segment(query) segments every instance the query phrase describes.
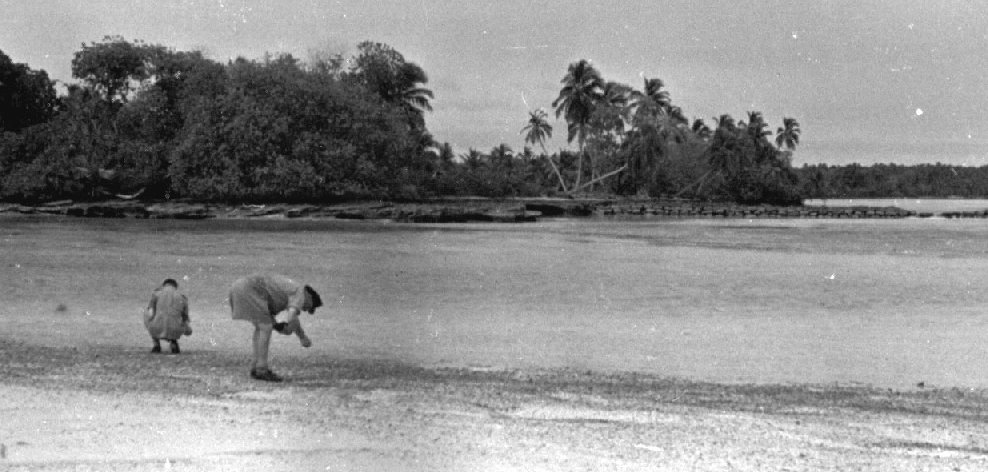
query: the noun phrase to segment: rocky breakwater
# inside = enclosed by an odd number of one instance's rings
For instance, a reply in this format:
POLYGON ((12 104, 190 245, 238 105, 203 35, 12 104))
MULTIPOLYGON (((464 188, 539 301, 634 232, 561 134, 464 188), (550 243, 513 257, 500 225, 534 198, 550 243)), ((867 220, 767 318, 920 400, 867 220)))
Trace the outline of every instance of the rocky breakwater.
MULTIPOLYGON (((976 210, 974 211, 951 211, 940 213, 938 216, 946 218, 988 218, 988 210, 976 210)), ((920 213, 919 216, 924 217, 934 216, 934 213, 920 213)))
POLYGON ((535 222, 541 213, 526 210, 524 202, 466 199, 461 201, 445 201, 413 203, 370 202, 328 205, 296 204, 233 205, 180 202, 165 202, 147 203, 124 201, 86 202, 58 201, 35 205, 0 204, 0 213, 32 215, 47 215, 102 218, 181 219, 191 220, 217 218, 328 218, 362 220, 388 220, 415 223, 518 222, 535 222))
POLYGON ((724 203, 714 203, 679 201, 646 201, 624 202, 619 201, 598 203, 594 208, 594 214, 606 216, 650 216, 680 218, 827 218, 833 219, 846 218, 901 218, 918 216, 916 212, 893 207, 844 207, 798 206, 744 205, 724 203))
POLYGON ((544 217, 635 217, 680 218, 894 218, 940 216, 950 218, 988 218, 988 211, 944 213, 940 214, 918 213, 894 207, 852 207, 743 205, 675 200, 583 199, 529 199, 495 200, 465 198, 409 203, 381 202, 364 202, 326 205, 298 204, 231 205, 173 201, 148 203, 129 201, 84 202, 60 201, 36 205, 0 204, 0 213, 54 215, 107 218, 179 219, 240 218, 327 218, 365 220, 388 220, 407 223, 532 222, 544 217))
POLYGON ((0 213, 12 213, 32 215, 55 215, 79 217, 104 218, 128 218, 193 219, 203 219, 215 217, 215 213, 209 205, 184 203, 151 204, 127 201, 75 202, 66 200, 46 203, 32 206, 24 205, 0 205, 0 213))

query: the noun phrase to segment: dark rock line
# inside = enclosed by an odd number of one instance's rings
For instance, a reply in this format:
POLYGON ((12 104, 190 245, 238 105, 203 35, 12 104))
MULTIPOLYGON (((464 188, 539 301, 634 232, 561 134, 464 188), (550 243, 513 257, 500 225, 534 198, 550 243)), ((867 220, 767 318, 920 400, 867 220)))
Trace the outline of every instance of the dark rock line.
POLYGON ((661 200, 590 200, 552 199, 484 200, 466 199, 410 203, 372 202, 326 205, 299 204, 234 205, 175 202, 148 203, 111 201, 90 203, 61 201, 31 206, 15 204, 0 204, 0 213, 52 215, 101 218, 184 219, 237 218, 326 218, 372 220, 385 219, 400 222, 423 223, 501 222, 505 223, 532 222, 544 217, 593 217, 728 218, 903 218, 911 217, 988 218, 988 210, 943 212, 938 214, 906 210, 895 207, 842 207, 802 206, 790 207, 661 200))

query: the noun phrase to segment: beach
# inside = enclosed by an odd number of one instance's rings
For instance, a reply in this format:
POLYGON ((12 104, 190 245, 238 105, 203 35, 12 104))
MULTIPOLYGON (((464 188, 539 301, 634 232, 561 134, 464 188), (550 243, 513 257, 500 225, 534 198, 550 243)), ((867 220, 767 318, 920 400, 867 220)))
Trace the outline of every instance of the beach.
POLYGON ((748 221, 626 224, 565 220, 515 227, 483 225, 406 225, 354 222, 162 222, 44 218, 4 219, 0 355, 3 467, 21 470, 982 470, 988 457, 988 429, 983 425, 988 377, 981 371, 984 294, 977 288, 988 263, 979 221, 748 221), (272 363, 286 383, 257 383, 247 376, 250 326, 230 320, 224 301, 227 285, 239 275, 259 269, 285 273, 319 287, 328 306, 302 320, 317 346, 303 350, 294 338, 277 337, 272 344, 272 363), (153 355, 137 314, 157 283, 174 276, 191 299, 194 335, 182 340, 182 355, 153 355))
POLYGON ((238 361, 197 354, 149 357, 139 352, 39 348, 3 342, 5 384, 0 388, 5 420, 0 430, 6 449, 5 470, 504 470, 983 470, 988 460, 983 391, 953 389, 903 392, 862 387, 721 385, 641 376, 555 370, 482 371, 467 369, 424 369, 392 363, 345 360, 329 364, 305 362, 284 371, 292 380, 283 384, 255 384, 246 378, 238 361))

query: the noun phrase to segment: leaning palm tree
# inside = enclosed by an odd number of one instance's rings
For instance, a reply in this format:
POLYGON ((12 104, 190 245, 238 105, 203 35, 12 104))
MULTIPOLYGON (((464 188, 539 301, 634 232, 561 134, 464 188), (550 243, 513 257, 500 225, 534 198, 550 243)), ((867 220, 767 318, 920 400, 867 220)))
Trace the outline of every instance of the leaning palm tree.
POLYGON ((783 118, 783 127, 779 127, 777 130, 776 143, 780 150, 784 147, 789 150, 794 150, 799 143, 799 139, 801 131, 800 126, 797 120, 793 118, 783 118))
POLYGON ((601 100, 605 83, 596 69, 586 59, 569 65, 567 73, 561 81, 563 85, 558 97, 553 101, 552 105, 555 109, 557 118, 562 115, 568 123, 568 143, 577 138, 580 153, 575 189, 580 189, 585 153, 585 142, 589 129, 590 120, 597 105, 601 100))
POLYGON ((519 132, 525 135, 525 143, 538 144, 542 148, 544 156, 550 164, 559 181, 561 187, 564 192, 568 191, 564 180, 557 166, 547 151, 545 145, 545 140, 552 137, 552 126, 548 123, 546 110, 540 109, 529 112, 529 119, 527 125, 519 132))

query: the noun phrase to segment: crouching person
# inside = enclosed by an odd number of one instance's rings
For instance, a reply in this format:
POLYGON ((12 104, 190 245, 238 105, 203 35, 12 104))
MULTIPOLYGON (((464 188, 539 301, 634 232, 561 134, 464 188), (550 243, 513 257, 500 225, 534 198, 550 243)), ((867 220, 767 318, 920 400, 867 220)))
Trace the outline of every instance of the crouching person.
POLYGON ((161 286, 154 291, 144 314, 144 323, 153 341, 152 353, 162 353, 161 340, 167 340, 170 344, 172 354, 180 354, 180 348, 177 340, 183 335, 191 335, 192 333, 188 311, 188 304, 187 297, 179 291, 177 281, 169 278, 164 281, 161 286))
POLYGON ((312 345, 302 328, 299 319, 299 314, 303 311, 313 314, 318 307, 322 306, 321 298, 310 286, 300 284, 285 276, 274 274, 258 274, 239 279, 233 283, 230 290, 229 299, 233 320, 246 320, 255 326, 252 339, 253 359, 250 374, 253 379, 277 382, 283 379, 270 370, 268 356, 272 331, 276 330, 282 334, 296 334, 304 348, 312 345), (282 317, 281 321, 275 317, 282 317))

